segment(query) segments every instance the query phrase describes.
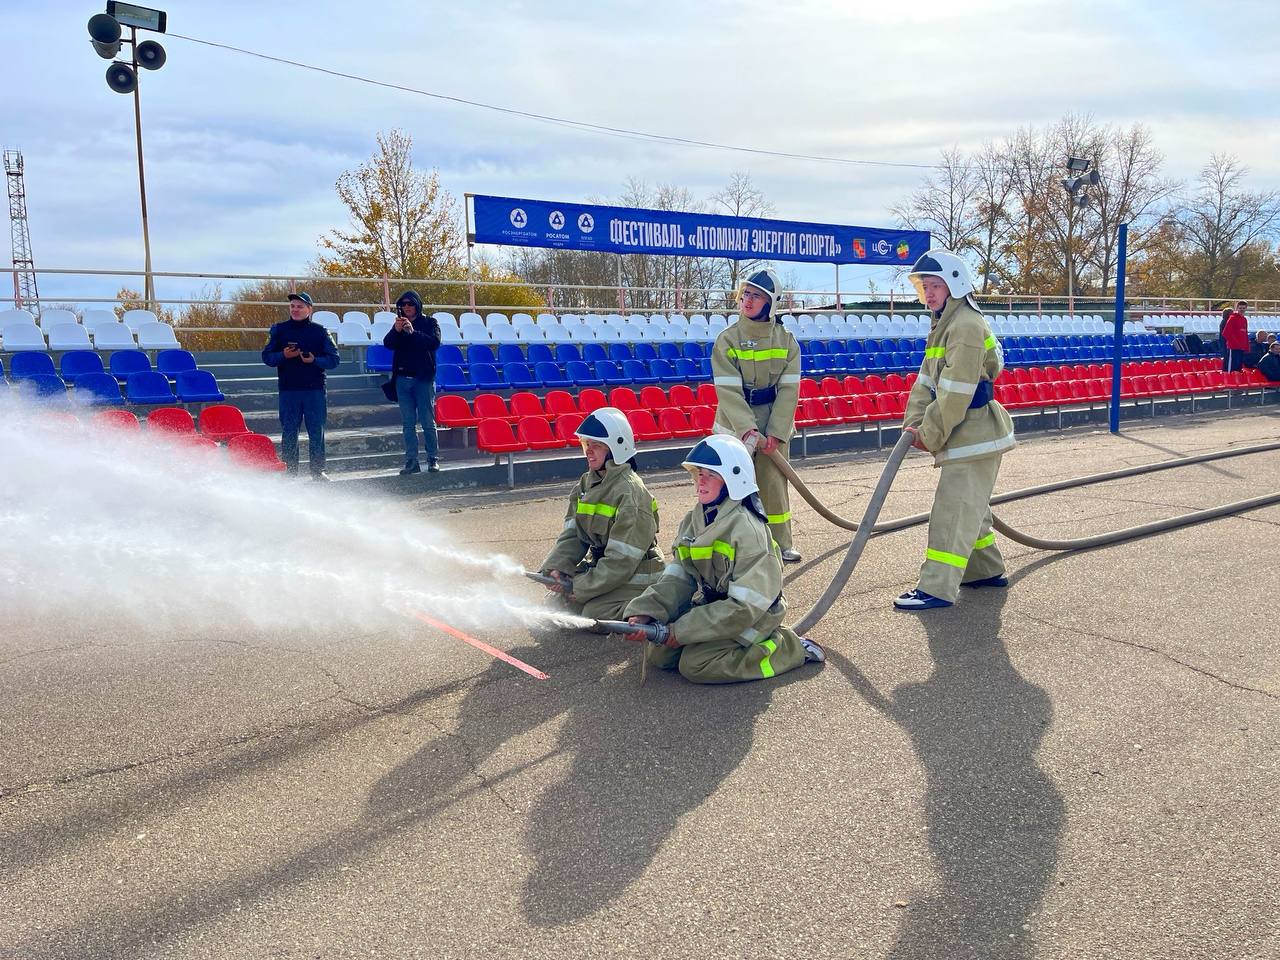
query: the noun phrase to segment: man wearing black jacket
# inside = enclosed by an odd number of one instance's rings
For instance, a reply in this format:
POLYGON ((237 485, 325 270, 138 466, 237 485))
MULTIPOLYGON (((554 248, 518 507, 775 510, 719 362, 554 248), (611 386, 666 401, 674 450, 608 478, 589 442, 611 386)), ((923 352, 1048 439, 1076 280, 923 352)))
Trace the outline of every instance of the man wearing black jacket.
POLYGON ((434 419, 436 354, 441 342, 440 328, 435 318, 423 316, 421 297, 410 289, 399 297, 396 304, 397 318, 393 327, 384 338, 383 345, 394 352, 392 367, 402 419, 406 464, 400 475, 419 473, 417 426, 420 421, 423 431, 429 472, 439 472, 437 442, 434 419))
POLYGON ((300 424, 305 422, 309 443, 309 466, 313 480, 326 481, 324 432, 327 413, 325 386, 325 371, 335 369, 340 361, 338 351, 325 328, 311 320, 312 300, 308 293, 300 292, 288 295, 290 319, 274 325, 261 355, 264 363, 278 370, 279 412, 282 430, 281 451, 288 472, 295 475, 298 470, 297 438, 300 424))

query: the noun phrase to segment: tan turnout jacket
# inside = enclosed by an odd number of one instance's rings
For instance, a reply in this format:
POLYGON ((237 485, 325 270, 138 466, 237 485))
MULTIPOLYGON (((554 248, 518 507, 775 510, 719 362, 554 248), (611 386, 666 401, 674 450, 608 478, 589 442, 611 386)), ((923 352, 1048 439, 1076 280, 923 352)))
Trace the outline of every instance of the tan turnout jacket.
POLYGON ((780 322, 740 319, 717 335, 712 351, 711 364, 718 402, 715 424, 716 432, 732 435, 740 439, 752 429, 787 442, 792 438, 801 376, 800 348, 794 336, 780 322), (778 394, 772 404, 750 406, 744 397, 743 388, 760 389, 775 386, 778 394))

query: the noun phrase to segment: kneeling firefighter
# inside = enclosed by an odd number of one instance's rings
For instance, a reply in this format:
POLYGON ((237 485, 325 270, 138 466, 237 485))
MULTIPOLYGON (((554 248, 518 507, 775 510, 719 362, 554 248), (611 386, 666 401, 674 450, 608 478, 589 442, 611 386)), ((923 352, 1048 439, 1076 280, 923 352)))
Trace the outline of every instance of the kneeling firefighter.
POLYGON ((800 347, 794 336, 781 324, 777 306, 781 285, 774 270, 764 269, 752 273, 742 284, 739 293, 740 319, 721 332, 714 342, 711 363, 718 404, 713 431, 738 438, 754 449, 754 466, 768 522, 785 562, 798 562, 802 557, 793 547, 788 482, 767 455, 777 449, 785 458, 793 432, 801 375, 800 347))
MULTIPOLYGON (((741 441, 721 434, 697 443, 682 465, 694 476, 698 502, 681 523, 673 549, 674 561, 666 566, 659 581, 628 605, 624 615, 633 625, 657 622, 669 625, 664 645, 646 647, 647 662, 666 669, 678 668, 683 676, 696 683, 720 683, 764 679, 825 658, 823 648, 781 624, 786 613, 780 557, 760 502, 751 455, 741 441)), ((645 634, 637 632, 626 639, 640 641, 645 634)))
POLYGON ((549 588, 563 596, 570 609, 592 619, 619 619, 626 605, 658 579, 663 567, 663 554, 657 545, 658 505, 635 470, 636 447, 632 429, 625 415, 616 408, 604 407, 595 411, 583 421, 575 433, 583 447, 588 467, 571 495, 562 532, 542 565, 541 573, 558 581, 559 586, 549 588))
POLYGON ((1003 368, 1003 351, 972 296, 974 287, 966 264, 952 252, 940 248, 927 251, 915 264, 909 277, 933 318, 922 365, 909 397, 902 428, 915 436, 914 447, 933 453, 940 474, 929 522, 927 548, 917 587, 894 600, 898 610, 915 611, 953 605, 961 587, 1007 587, 1004 564, 991 527, 990 499, 1003 453, 1016 445, 1012 421, 1006 410, 994 398, 994 383, 1003 368))

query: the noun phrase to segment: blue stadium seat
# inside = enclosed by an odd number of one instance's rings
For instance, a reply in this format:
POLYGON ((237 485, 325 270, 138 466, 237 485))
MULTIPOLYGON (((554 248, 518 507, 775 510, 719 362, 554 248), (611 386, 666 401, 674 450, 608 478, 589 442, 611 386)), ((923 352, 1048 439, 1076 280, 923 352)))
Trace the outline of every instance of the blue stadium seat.
POLYGON ((846 344, 846 352, 854 355, 868 352, 865 345, 865 341, 860 339, 849 339, 846 344))
POLYGON ((74 401, 83 405, 109 405, 122 404, 124 401, 120 390, 120 386, 113 376, 104 372, 83 374, 74 380, 74 401))
POLYGON ((665 341, 658 346, 658 353, 660 358, 673 362, 677 360, 683 355, 679 345, 673 342, 665 341))
POLYGON ((520 347, 516 344, 505 343, 498 346, 498 363, 504 366, 511 363, 525 363, 526 359, 524 354, 520 347))
POLYGON ((541 380, 535 376, 527 363, 521 362, 510 362, 503 364, 503 376, 506 386, 512 389, 530 389, 539 388, 543 385, 541 380))
POLYGON ((629 361, 635 359, 628 344, 622 343, 610 343, 608 349, 609 355, 609 359, 618 364, 624 364, 629 361))
POLYGON ((671 361, 660 359, 655 359, 647 362, 650 375, 656 377, 660 382, 669 383, 684 382, 684 377, 677 372, 671 361))
POLYGON ((712 375, 711 362, 709 358, 704 358, 698 361, 697 360, 700 375, 700 379, 707 380, 712 380, 712 375))
POLYGON ((463 354, 459 346, 455 344, 444 344, 439 347, 436 355, 437 367, 446 364, 455 365, 461 369, 466 366, 463 354))
MULTIPOLYGON (((66 384, 56 373, 49 372, 45 373, 33 373, 14 379, 19 396, 31 402, 66 404, 68 399, 66 384)), ((14 354, 13 361, 19 358, 28 354, 14 354)))
POLYGON ((583 360, 571 360, 566 362, 566 373, 570 380, 577 386, 602 386, 604 382, 603 378, 594 373, 590 365, 583 360))
MULTIPOLYGON (((52 359, 47 353, 37 352, 22 352, 13 354, 10 363, 10 375, 14 380, 40 376, 49 376, 57 378, 57 373, 52 359)), ((61 387, 65 391, 65 384, 61 387)))
POLYGON ((535 364, 535 375, 547 387, 562 387, 571 385, 571 381, 561 370, 559 365, 551 361, 540 361, 535 364))
POLYGON ((675 367, 677 375, 684 381, 700 381, 704 379, 701 374, 697 361, 682 357, 675 361, 675 367))
POLYGON ((614 362, 606 360, 595 361, 593 366, 596 376, 600 377, 607 385, 628 385, 631 381, 614 362))
POLYGON ((533 343, 528 345, 527 362, 536 365, 544 363, 554 363, 555 359, 549 344, 543 343, 533 343))
POLYGON ((167 379, 163 374, 152 371, 140 371, 129 375, 126 382, 126 397, 131 404, 153 404, 158 405, 173 404, 176 399, 167 379))
POLYGON ((393 368, 393 360, 394 352, 384 346, 374 343, 367 348, 365 359, 366 370, 375 372, 390 372, 393 368))
POLYGON ((702 359, 708 355, 703 344, 696 342, 687 342, 683 344, 682 351, 684 357, 691 360, 697 361, 702 359))
POLYGON ((910 365, 907 352, 897 351, 889 355, 891 369, 906 370, 910 365))
POLYGON ((178 401, 184 403, 208 402, 219 403, 226 399, 219 388, 214 375, 208 371, 198 369, 179 372, 175 378, 175 387, 178 401))
POLYGON ((84 374, 105 372, 100 355, 91 350, 69 350, 61 356, 60 371, 63 380, 72 384, 77 376, 84 374))
POLYGON ((583 360, 590 364, 609 360, 608 353, 604 345, 596 343, 585 343, 582 348, 582 352, 583 360))
POLYGON ((466 379, 459 364, 438 364, 435 379, 436 387, 438 392, 467 392, 477 390, 476 386, 466 379))
MULTIPOLYGON (((157 352, 155 369, 173 380, 179 372, 198 369, 193 353, 180 349, 168 349, 157 352)), ((120 351, 112 354, 112 359, 121 355, 128 355, 130 351, 120 351)), ((115 375, 115 369, 110 371, 115 375)))
POLYGON ((655 384, 659 382, 659 377, 651 373, 647 365, 642 361, 634 359, 629 359, 622 362, 622 368, 625 378, 636 384, 655 384))
POLYGON ((566 364, 570 362, 581 362, 583 358, 577 344, 557 344, 555 348, 555 358, 559 363, 566 364))
MULTIPOLYGON (((109 373, 119 381, 124 382, 133 372, 151 372, 151 363, 146 353, 140 350, 113 351, 109 364, 109 373)), ((195 362, 193 356, 190 369, 195 369, 195 362)), ((166 353, 173 352, 187 353, 185 351, 165 351, 166 353)))
POLYGON ((469 372, 469 378, 472 384, 478 389, 483 390, 504 389, 507 385, 500 375, 495 365, 491 363, 473 361, 470 365, 469 372))
POLYGON ((495 357, 491 348, 485 344, 474 344, 468 346, 466 355, 468 367, 481 363, 492 365, 496 363, 495 357))
POLYGON ((658 349, 651 343, 645 342, 641 342, 634 345, 634 355, 635 359, 647 362, 659 359, 658 349))

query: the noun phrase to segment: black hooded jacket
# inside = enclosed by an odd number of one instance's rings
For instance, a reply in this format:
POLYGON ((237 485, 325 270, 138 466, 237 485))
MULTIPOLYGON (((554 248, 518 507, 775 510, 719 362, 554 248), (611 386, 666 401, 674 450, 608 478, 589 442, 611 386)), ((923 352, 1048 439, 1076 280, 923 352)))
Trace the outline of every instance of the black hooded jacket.
POLYGON ((412 302, 416 307, 417 316, 413 319, 413 333, 399 332, 393 327, 384 338, 383 345, 394 352, 393 361, 393 371, 396 376, 414 377, 421 380, 433 380, 436 370, 436 354, 441 342, 441 334, 439 324, 435 318, 424 315, 420 296, 414 291, 410 290, 399 296, 397 303, 407 300, 412 302))

